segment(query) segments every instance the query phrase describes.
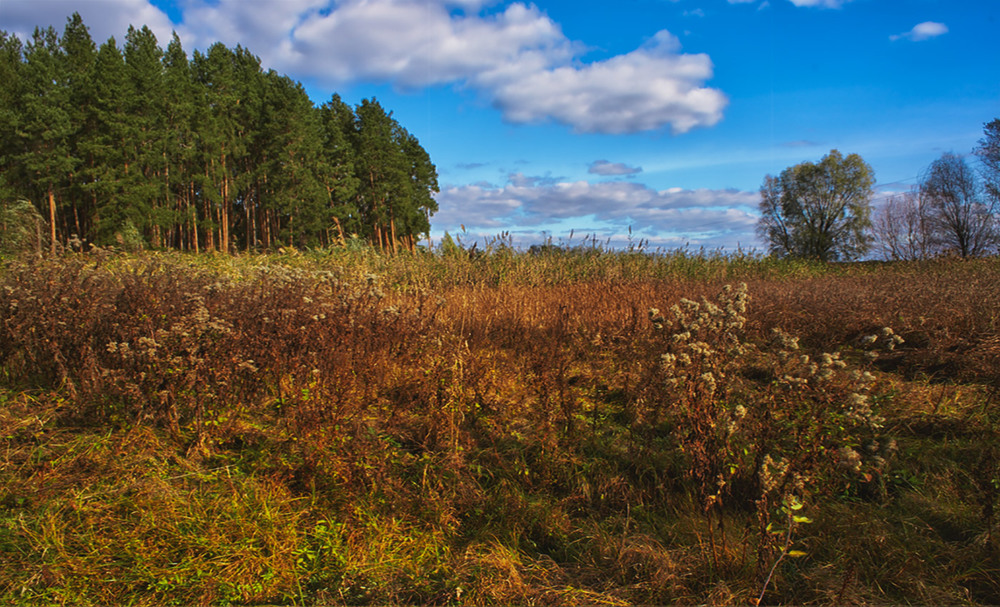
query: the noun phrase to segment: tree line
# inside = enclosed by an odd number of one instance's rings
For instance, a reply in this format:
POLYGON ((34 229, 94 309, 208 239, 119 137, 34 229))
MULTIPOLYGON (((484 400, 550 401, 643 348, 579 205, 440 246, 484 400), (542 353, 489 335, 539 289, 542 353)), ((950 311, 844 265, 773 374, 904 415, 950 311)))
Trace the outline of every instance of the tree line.
POLYGON ((15 209, 36 210, 52 248, 65 243, 119 244, 198 251, 267 250, 281 245, 326 246, 355 234, 384 250, 413 247, 430 229, 430 216, 436 211, 437 171, 424 147, 373 98, 352 108, 337 95, 316 108, 300 83, 261 66, 260 59, 241 46, 231 49, 220 43, 189 57, 176 33, 164 50, 148 27, 130 27, 121 47, 113 37, 97 47, 79 14, 72 15, 61 35, 52 28, 36 29, 28 42, 0 30, 0 169, 0 194, 5 218, 15 209))
POLYGON ((787 168, 778 176, 766 176, 761 188, 760 217, 756 231, 773 254, 830 261, 859 259, 875 249, 887 260, 916 260, 951 255, 965 258, 1000 254, 1000 118, 985 124, 983 137, 973 152, 980 165, 978 171, 971 166, 966 157, 949 152, 934 161, 910 191, 892 196, 878 208, 873 207, 875 177, 872 169, 857 153, 844 156, 835 149, 817 163, 806 162, 787 168))

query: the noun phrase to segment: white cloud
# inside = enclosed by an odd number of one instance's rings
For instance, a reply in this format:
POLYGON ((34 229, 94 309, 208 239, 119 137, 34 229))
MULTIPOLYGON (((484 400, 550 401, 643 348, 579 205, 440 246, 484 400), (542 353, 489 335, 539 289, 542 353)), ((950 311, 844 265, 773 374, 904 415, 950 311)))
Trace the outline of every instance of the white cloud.
POLYGON ((617 134, 656 130, 668 125, 674 133, 684 133, 696 127, 711 126, 719 121, 728 100, 719 90, 703 87, 702 83, 712 76, 713 65, 706 54, 679 54, 680 43, 669 32, 661 31, 647 44, 635 51, 603 61, 582 65, 540 66, 536 69, 520 71, 500 69, 479 76, 474 80, 485 87, 507 120, 514 123, 533 123, 553 121, 570 126, 576 131, 617 134))
POLYGON ((946 34, 949 30, 945 24, 936 22, 922 22, 913 27, 910 31, 900 34, 890 36, 890 40, 894 41, 902 39, 913 41, 923 41, 946 34))
POLYGON ((612 163, 606 160, 598 160, 590 164, 587 173, 604 176, 626 176, 635 175, 642 172, 642 168, 629 166, 622 163, 612 163))
POLYGON ((517 70, 534 69, 548 62, 569 60, 573 54, 572 46, 555 23, 533 6, 514 3, 496 15, 455 14, 445 2, 404 0, 343 0, 327 11, 301 11, 297 25, 279 27, 283 38, 276 61, 282 70, 306 73, 333 84, 361 80, 390 82, 398 86, 411 87, 467 81, 484 72, 495 70, 502 66, 517 70))
POLYGON ((796 7, 812 7, 829 8, 836 9, 853 0, 790 0, 796 7))
MULTIPOLYGON (((728 0, 729 4, 752 4, 757 2, 759 0, 728 0)), ((757 10, 760 11, 769 8, 770 4, 767 0, 765 0, 758 5, 757 10)))
POLYGON ((438 212, 434 215, 432 224, 437 229, 452 230, 465 225, 481 229, 493 229, 513 227, 518 222, 514 219, 522 205, 521 201, 503 189, 498 189, 479 184, 444 188, 436 197, 439 207, 438 212))
POLYGON ((288 35, 306 19, 315 14, 326 5, 326 0, 283 0, 279 3, 269 2, 239 2, 235 0, 187 0, 181 3, 184 7, 183 18, 184 44, 203 49, 216 42, 222 42, 228 46, 241 44, 255 54, 260 55, 265 64, 280 70, 279 65, 289 63, 289 55, 294 55, 289 48, 288 35))
POLYGON ((120 46, 130 25, 149 27, 164 46, 170 41, 174 26, 165 14, 146 0, 90 0, 83 2, 76 0, 1 0, 0 5, 0 28, 24 40, 30 39, 34 28, 52 26, 61 35, 70 16, 76 11, 80 14, 98 47, 110 37, 115 37, 120 46))
POLYGON ((551 225, 575 225, 582 231, 596 223, 605 231, 623 233, 631 226, 641 232, 674 241, 733 246, 739 243, 752 245, 757 217, 755 212, 759 199, 758 193, 735 190, 686 189, 674 188, 658 191, 641 184, 620 181, 596 183, 555 181, 513 174, 504 187, 463 186, 445 187, 437 197, 439 209, 432 222, 437 230, 454 230, 461 225, 487 233, 491 230, 508 230, 514 232, 540 231, 551 225))
POLYGON ((442 1, 386 0, 345 0, 328 12, 314 11, 305 16, 281 44, 282 54, 275 58, 280 68, 298 74, 305 73, 332 83, 362 80, 387 81, 403 88, 446 83, 468 86, 503 113, 504 120, 513 123, 558 122, 580 132, 629 133, 670 127, 675 134, 717 123, 728 100, 720 91, 702 86, 712 75, 712 63, 706 55, 681 54, 678 39, 663 30, 651 42, 634 52, 593 63, 578 62, 583 46, 564 37, 560 27, 534 5, 513 3, 497 14, 455 13, 442 1))

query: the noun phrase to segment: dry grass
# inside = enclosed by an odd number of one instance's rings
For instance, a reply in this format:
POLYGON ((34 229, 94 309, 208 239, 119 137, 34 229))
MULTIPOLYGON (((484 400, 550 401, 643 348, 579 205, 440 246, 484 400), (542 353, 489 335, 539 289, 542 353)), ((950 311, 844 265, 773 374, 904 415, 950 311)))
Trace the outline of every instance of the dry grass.
POLYGON ((998 419, 1000 268, 996 260, 887 265, 824 266, 744 256, 616 254, 593 249, 530 256, 500 246, 481 255, 380 257, 363 250, 277 257, 78 256, 29 262, 8 261, 0 273, 0 594, 12 604, 572 604, 897 603, 995 604, 1000 601, 996 512, 1000 490, 1000 424, 998 419), (735 304, 722 286, 747 283, 746 309, 735 304), (863 341, 889 327, 906 341, 891 349, 886 337, 863 341), (799 338, 799 351, 774 338, 775 327, 799 338))

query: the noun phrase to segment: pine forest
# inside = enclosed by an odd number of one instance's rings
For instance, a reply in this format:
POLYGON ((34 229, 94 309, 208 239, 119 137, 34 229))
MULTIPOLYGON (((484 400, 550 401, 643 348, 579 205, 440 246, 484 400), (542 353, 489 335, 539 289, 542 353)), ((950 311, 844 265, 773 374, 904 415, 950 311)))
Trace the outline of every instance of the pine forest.
POLYGON ((0 179, 0 200, 30 200, 38 216, 37 247, 112 245, 133 249, 145 246, 190 251, 267 250, 282 246, 326 246, 355 235, 381 249, 414 248, 437 208, 433 195, 438 190, 436 169, 422 145, 374 99, 366 99, 353 109, 337 95, 316 108, 300 83, 261 66, 260 59, 241 46, 231 49, 220 42, 189 57, 176 34, 163 51, 151 29, 130 27, 121 47, 112 37, 98 47, 79 14, 72 15, 61 36, 52 28, 36 29, 30 43, 0 30, 0 179))

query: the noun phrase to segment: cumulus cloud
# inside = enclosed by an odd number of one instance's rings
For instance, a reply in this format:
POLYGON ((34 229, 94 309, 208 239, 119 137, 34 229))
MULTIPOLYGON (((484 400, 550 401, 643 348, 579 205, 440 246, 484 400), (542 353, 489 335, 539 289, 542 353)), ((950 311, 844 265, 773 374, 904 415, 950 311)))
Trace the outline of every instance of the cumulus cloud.
MULTIPOLYGON (((514 70, 536 69, 552 61, 568 61, 574 54, 573 45, 562 33, 559 26, 533 6, 516 3, 496 14, 486 16, 453 11, 454 4, 440 1, 390 0, 340 0, 325 10, 307 10, 291 11, 299 22, 291 27, 280 27, 283 37, 280 56, 276 57, 284 69, 310 73, 317 78, 336 83, 364 80, 390 82, 403 88, 469 81, 482 73, 497 70, 501 65, 514 70)), ((467 3, 469 11, 477 8, 467 3)))
POLYGON ((679 41, 667 31, 661 31, 647 44, 631 53, 584 65, 562 65, 518 72, 505 68, 477 76, 475 81, 484 85, 507 120, 514 123, 532 123, 552 121, 572 127, 574 131, 617 134, 656 130, 668 125, 676 135, 700 126, 712 126, 720 120, 728 100, 722 92, 701 85, 712 76, 713 64, 706 54, 679 54, 679 41))
POLYGON ((665 30, 657 33, 650 42, 633 52, 590 64, 578 61, 584 46, 566 38, 557 24, 535 6, 515 2, 493 15, 480 15, 474 2, 466 5, 466 12, 455 13, 451 4, 442 0, 343 0, 328 11, 309 11, 281 44, 282 54, 276 58, 283 68, 335 83, 359 80, 386 81, 403 88, 440 84, 454 84, 471 88, 500 111, 505 120, 516 124, 550 122, 562 123, 577 132, 629 133, 670 128, 675 134, 719 122, 727 100, 724 94, 703 84, 712 77, 713 65, 706 54, 681 54, 679 41, 665 30))
POLYGON ((659 191, 642 184, 620 181, 599 183, 554 181, 513 174, 503 187, 465 186, 445 187, 437 197, 440 211, 434 217, 435 228, 451 231, 462 225, 481 230, 538 231, 549 225, 579 225, 582 229, 595 221, 606 230, 624 232, 631 226, 643 232, 685 242, 701 242, 710 239, 715 244, 753 243, 757 217, 754 212, 760 199, 757 193, 730 189, 722 190, 673 188, 659 191))
POLYGON ((923 41, 946 34, 949 31, 946 25, 942 23, 928 21, 920 23, 913 27, 910 31, 900 34, 890 36, 890 40, 894 41, 902 39, 913 41, 923 41))
POLYGON ((635 175, 642 172, 642 167, 632 167, 622 163, 612 163, 606 160, 598 160, 590 164, 587 173, 604 176, 628 176, 635 175))
POLYGON ((34 28, 51 26, 61 34, 66 24, 67 18, 75 12, 79 13, 90 30, 91 36, 99 46, 112 36, 121 44, 129 25, 141 26, 146 24, 164 46, 170 40, 174 26, 168 16, 145 0, 90 0, 84 3, 77 0, 3 0, 0 4, 0 28, 24 40, 30 39, 34 28))

